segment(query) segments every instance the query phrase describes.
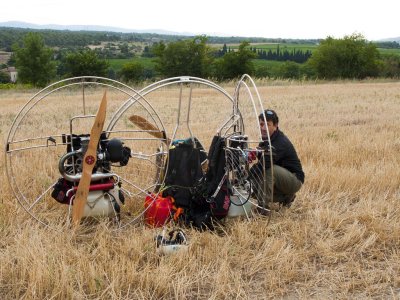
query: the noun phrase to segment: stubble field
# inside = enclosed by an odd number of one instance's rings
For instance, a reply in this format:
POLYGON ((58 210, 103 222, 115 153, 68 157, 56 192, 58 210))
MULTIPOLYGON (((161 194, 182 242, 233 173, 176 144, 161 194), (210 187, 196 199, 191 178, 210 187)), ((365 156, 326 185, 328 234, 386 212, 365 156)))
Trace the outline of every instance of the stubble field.
MULTIPOLYGON (((294 142, 306 175, 305 183, 291 208, 274 213, 270 219, 256 215, 250 222, 243 220, 229 220, 222 229, 216 232, 201 232, 185 229, 190 241, 189 251, 181 255, 161 257, 155 253, 154 236, 160 232, 140 225, 112 231, 105 221, 78 233, 66 229, 61 232, 45 228, 28 215, 17 203, 8 184, 5 173, 4 142, 16 113, 34 92, 1 91, 0 96, 0 138, 2 142, 0 166, 1 171, 0 236, 0 299, 7 299, 289 299, 360 299, 371 298, 398 299, 400 295, 400 132, 400 83, 367 81, 311 84, 268 82, 257 83, 264 105, 276 110, 280 118, 280 129, 294 142)), ((216 118, 220 108, 208 102, 205 111, 193 111, 192 116, 197 116, 195 128, 205 136, 212 136, 215 130, 207 122, 216 118)), ((35 176, 35 162, 27 161, 23 177, 35 176)), ((56 112, 47 111, 54 114, 52 127, 57 125, 56 112)), ((233 88, 227 85, 226 90, 233 92, 233 88)))

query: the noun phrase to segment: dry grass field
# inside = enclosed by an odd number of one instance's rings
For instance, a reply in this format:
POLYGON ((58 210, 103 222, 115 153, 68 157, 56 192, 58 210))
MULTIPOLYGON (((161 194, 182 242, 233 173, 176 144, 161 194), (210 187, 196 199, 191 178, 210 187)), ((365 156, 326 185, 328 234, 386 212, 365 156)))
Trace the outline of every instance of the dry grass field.
MULTIPOLYGON (((229 220, 218 232, 201 232, 185 229, 190 241, 189 251, 180 255, 162 257, 155 253, 154 236, 160 231, 140 225, 114 230, 105 222, 81 228, 79 233, 63 228, 62 232, 45 228, 28 215, 15 200, 5 176, 4 142, 16 113, 35 92, 0 91, 0 138, 2 142, 0 166, 1 189, 0 216, 0 299, 9 299, 367 299, 400 299, 400 82, 366 82, 317 83, 261 82, 257 83, 264 105, 276 110, 281 120, 280 127, 296 146, 306 175, 305 183, 291 208, 274 213, 269 222, 267 217, 256 216, 249 222, 245 220, 229 220)), ((216 102, 207 101, 207 94, 203 94, 204 104, 193 107, 194 128, 200 137, 211 140, 216 127, 210 126, 223 108, 216 102)), ((67 96, 56 109, 42 107, 35 122, 55 128, 59 126, 61 110, 68 109, 67 96)), ((30 178, 39 175, 35 170, 40 162, 32 159, 24 162, 24 170, 20 169, 20 182, 35 193, 35 187, 29 186, 30 178)), ((168 90, 159 103, 167 105, 168 90)), ((23 129, 29 136, 30 123, 23 129)), ((233 86, 226 86, 227 90, 233 94, 233 86)))

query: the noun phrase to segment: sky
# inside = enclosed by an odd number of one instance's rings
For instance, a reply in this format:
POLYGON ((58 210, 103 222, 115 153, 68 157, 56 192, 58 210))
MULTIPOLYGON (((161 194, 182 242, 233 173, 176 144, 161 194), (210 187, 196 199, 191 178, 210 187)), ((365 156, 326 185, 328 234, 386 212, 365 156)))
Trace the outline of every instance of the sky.
POLYGON ((382 0, 378 1, 364 0, 273 0, 249 0, 245 1, 207 0, 166 0, 162 1, 152 0, 127 1, 115 0, 110 1, 74 0, 63 1, 55 0, 4 0, 0 6, 0 22, 13 21, 19 21, 43 25, 48 24, 71 25, 99 25, 117 27, 136 30, 157 29, 184 33, 229 36, 306 39, 326 38, 328 36, 339 38, 356 33, 362 34, 367 40, 376 40, 400 36, 400 0, 382 0))

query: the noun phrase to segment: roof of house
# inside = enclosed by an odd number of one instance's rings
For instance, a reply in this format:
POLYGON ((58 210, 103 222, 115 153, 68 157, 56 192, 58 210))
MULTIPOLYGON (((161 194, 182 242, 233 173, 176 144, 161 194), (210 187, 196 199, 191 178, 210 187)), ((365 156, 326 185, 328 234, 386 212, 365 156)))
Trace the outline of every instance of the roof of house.
POLYGON ((9 67, 1 69, 0 70, 0 71, 5 72, 9 72, 9 73, 13 72, 17 72, 16 68, 14 67, 9 67))

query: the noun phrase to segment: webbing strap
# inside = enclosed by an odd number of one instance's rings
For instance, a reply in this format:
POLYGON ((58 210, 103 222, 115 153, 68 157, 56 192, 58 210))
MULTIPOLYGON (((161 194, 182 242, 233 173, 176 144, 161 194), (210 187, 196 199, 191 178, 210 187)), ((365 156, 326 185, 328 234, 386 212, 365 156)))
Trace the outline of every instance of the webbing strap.
POLYGON ((218 185, 214 193, 211 197, 211 199, 214 199, 215 198, 222 187, 223 184, 227 176, 227 172, 225 172, 225 173, 218 185))

